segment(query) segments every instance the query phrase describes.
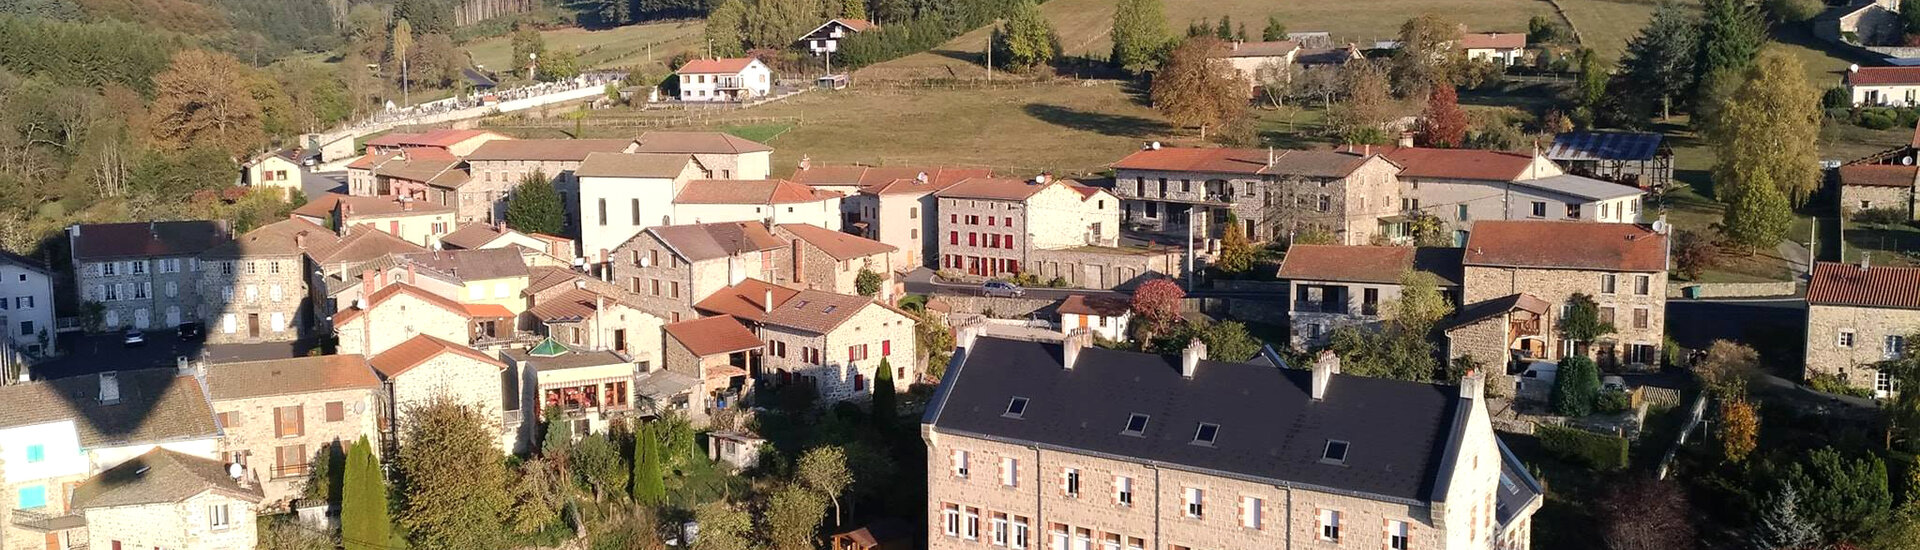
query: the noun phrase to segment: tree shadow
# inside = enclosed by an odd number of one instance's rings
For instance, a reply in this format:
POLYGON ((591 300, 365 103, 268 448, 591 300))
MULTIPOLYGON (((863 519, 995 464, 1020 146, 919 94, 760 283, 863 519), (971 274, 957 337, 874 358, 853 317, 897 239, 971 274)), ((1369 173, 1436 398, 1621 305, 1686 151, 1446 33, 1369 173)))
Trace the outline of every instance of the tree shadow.
POLYGON ((978 52, 944 49, 928 50, 928 53, 977 65, 984 64, 984 53, 978 52))
POLYGON ((1023 106, 1023 111, 1034 118, 1065 128, 1131 138, 1143 138, 1161 135, 1171 132, 1172 128, 1165 122, 1137 116, 1092 112, 1055 105, 1031 103, 1023 106))

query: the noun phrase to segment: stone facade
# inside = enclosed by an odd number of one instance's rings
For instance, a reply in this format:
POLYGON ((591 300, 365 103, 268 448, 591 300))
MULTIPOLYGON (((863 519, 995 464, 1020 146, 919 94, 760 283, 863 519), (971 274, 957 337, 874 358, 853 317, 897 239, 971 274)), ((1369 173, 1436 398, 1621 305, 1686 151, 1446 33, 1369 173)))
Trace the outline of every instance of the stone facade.
POLYGON ((866 231, 860 234, 867 238, 895 245, 898 249, 891 263, 898 267, 935 265, 938 257, 936 241, 928 237, 938 234, 937 201, 931 190, 915 193, 858 194, 843 200, 843 210, 858 213, 858 219, 867 224, 866 231))
POLYGON ((1337 178, 1296 175, 1260 175, 1251 173, 1116 169, 1115 194, 1125 200, 1125 222, 1159 230, 1172 230, 1190 223, 1189 213, 1198 212, 1211 249, 1223 235, 1225 215, 1230 212, 1247 225, 1249 237, 1256 241, 1283 239, 1313 229, 1329 231, 1344 245, 1367 244, 1380 230, 1380 219, 1395 214, 1401 193, 1396 165, 1374 156, 1346 176, 1337 178))
POLYGON ((457 190, 457 223, 478 221, 490 223, 503 219, 506 200, 526 175, 538 172, 551 180, 567 206, 567 226, 573 227, 579 218, 578 203, 578 186, 573 174, 582 160, 469 160, 470 180, 457 190))
POLYGON ((1911 220, 1920 220, 1920 202, 1916 201, 1915 187, 1898 187, 1859 185, 1840 185, 1840 208, 1849 215, 1866 209, 1893 209, 1905 212, 1911 220))
POLYGON ((418 335, 426 334, 463 345, 471 341, 470 319, 463 313, 454 311, 416 295, 410 290, 394 295, 368 309, 362 310, 344 322, 336 320, 335 331, 338 340, 337 353, 375 355, 418 335))
POLYGON ((467 406, 476 408, 484 419, 488 419, 495 430, 503 428, 503 391, 502 363, 483 361, 460 353, 444 352, 387 379, 384 407, 390 415, 400 421, 390 423, 396 434, 404 434, 408 411, 412 407, 428 404, 439 398, 446 398, 467 406))
POLYGON ((1519 293, 1531 294, 1553 306, 1541 323, 1547 360, 1557 360, 1575 351, 1571 343, 1565 342, 1554 329, 1574 293, 1588 294, 1599 305, 1602 321, 1610 321, 1617 330, 1593 343, 1588 353, 1604 366, 1615 365, 1636 368, 1657 367, 1664 338, 1666 272, 1611 272, 1571 269, 1534 269, 1467 265, 1464 270, 1463 292, 1465 305, 1519 293))
POLYGON ((1112 194, 1100 191, 1088 196, 1067 185, 1055 182, 1021 200, 989 199, 941 195, 938 200, 940 267, 980 276, 995 277, 1031 271, 1034 251, 1087 247, 1112 247, 1119 242, 1120 201, 1112 194))
POLYGON ((199 293, 200 268, 197 257, 183 255, 110 261, 89 261, 77 266, 76 278, 82 301, 102 304, 102 327, 107 330, 169 328, 192 320, 203 301, 199 293))
POLYGON ((165 548, 171 550, 248 550, 256 547, 257 529, 255 515, 258 508, 253 502, 210 491, 176 503, 169 503, 89 509, 85 512, 90 548, 112 549, 165 548), (214 526, 213 511, 217 508, 224 508, 225 525, 214 526))
POLYGON ((868 399, 872 390, 872 382, 880 362, 884 359, 895 369, 896 390, 902 391, 919 376, 913 318, 877 303, 870 305, 825 335, 795 328, 767 325, 760 328, 759 335, 771 351, 764 356, 763 371, 784 380, 794 378, 810 380, 818 390, 821 403, 868 399), (818 357, 818 362, 808 360, 809 356, 818 357))
POLYGON ((1182 263, 1182 256, 1178 250, 1162 248, 1150 249, 1088 246, 1070 248, 1034 250, 1030 252, 1027 269, 1045 282, 1051 282, 1055 277, 1062 279, 1068 287, 1099 289, 1129 289, 1155 278, 1176 277, 1185 272, 1182 263))
POLYGON ((211 403, 222 425, 221 454, 228 462, 245 464, 252 478, 260 483, 266 508, 279 508, 301 495, 314 459, 329 445, 338 445, 341 452, 362 436, 377 438, 377 391, 373 388, 358 388, 296 394, 220 400, 211 403), (297 462, 281 463, 283 459, 297 462))
POLYGON ((779 284, 790 283, 791 268, 787 264, 782 250, 768 250, 690 262, 672 250, 655 233, 644 231, 619 246, 610 260, 611 280, 631 292, 641 310, 672 322, 699 317, 692 305, 716 291, 748 277, 779 284))
POLYGON ((666 323, 661 318, 615 299, 607 299, 599 318, 589 318, 576 322, 552 322, 545 326, 546 336, 580 349, 616 351, 627 355, 638 363, 647 364, 657 360, 663 345, 661 327, 666 323))
POLYGON ((1328 335, 1335 329, 1350 325, 1372 326, 1381 320, 1387 305, 1398 301, 1402 286, 1396 284, 1309 280, 1292 280, 1291 299, 1287 300, 1292 345, 1297 349, 1304 349, 1326 343, 1328 335))
POLYGON ((308 262, 302 254, 251 256, 237 258, 208 258, 200 263, 196 292, 204 301, 193 310, 194 318, 207 320, 206 340, 210 343, 250 343, 291 341, 303 337, 310 322, 302 314, 311 310, 306 301, 308 294, 303 276, 308 262))
POLYGON ((1806 376, 1831 375, 1855 387, 1873 390, 1880 396, 1888 396, 1892 391, 1890 375, 1873 367, 1874 363, 1897 357, 1902 346, 1920 345, 1907 340, 1920 333, 1920 310, 1820 304, 1809 304, 1805 351, 1806 376))

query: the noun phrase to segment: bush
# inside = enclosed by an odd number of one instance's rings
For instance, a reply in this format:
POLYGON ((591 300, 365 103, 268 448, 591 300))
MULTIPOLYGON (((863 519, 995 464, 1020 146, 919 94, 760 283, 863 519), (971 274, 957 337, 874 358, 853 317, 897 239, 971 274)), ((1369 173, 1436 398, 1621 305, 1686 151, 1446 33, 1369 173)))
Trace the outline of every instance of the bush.
POLYGON ((1866 224, 1894 225, 1904 223, 1908 221, 1907 213, 1902 209, 1896 208, 1874 208, 1855 211, 1851 214, 1851 219, 1857 223, 1866 224))
MULTIPOLYGON (((1594 433, 1577 429, 1548 425, 1536 426, 1535 435, 1545 450, 1561 458, 1581 463, 1597 470, 1608 471, 1624 469, 1628 464, 1628 441, 1624 438, 1594 433)), ((1566 374, 1563 367, 1562 375, 1566 374)))
POLYGON ((1821 0, 1765 0, 1763 4, 1765 9, 1777 20, 1786 23, 1797 23, 1809 20, 1816 16, 1827 7, 1821 0))
POLYGON ((1896 127, 1905 128, 1915 127, 1916 123, 1920 123, 1920 109, 1908 108, 1894 109, 1892 113, 1895 121, 1896 127))
POLYGON ((1069 285, 1063 277, 1056 276, 1046 282, 1046 286, 1052 288, 1063 288, 1069 285))
POLYGON ((1874 395, 1870 389, 1853 386, 1843 381, 1836 375, 1829 373, 1821 373, 1809 377, 1807 381, 1809 386, 1817 392, 1865 398, 1870 398, 1874 395))
POLYGON ((1573 417, 1585 416, 1592 413, 1599 391, 1599 377, 1597 365, 1590 359, 1582 356, 1572 356, 1561 361, 1555 383, 1551 391, 1551 405, 1555 414, 1573 417))
POLYGON ((1894 127, 1897 122, 1893 114, 1887 110, 1881 109, 1870 109, 1859 112, 1855 117, 1855 123, 1862 127, 1875 130, 1886 130, 1894 127))
POLYGON ((1677 275, 1688 280, 1696 280, 1701 272, 1713 268, 1718 262, 1719 251, 1709 238, 1697 232, 1686 230, 1677 231, 1672 244, 1673 254, 1677 275))
POLYGON ((1632 407, 1631 395, 1627 392, 1615 391, 1607 391, 1599 394, 1595 399, 1594 407, 1599 413, 1611 414, 1629 411, 1632 407))
POLYGON ((1830 109, 1845 109, 1851 107, 1851 97, 1845 87, 1836 86, 1828 89, 1823 93, 1821 103, 1823 108, 1830 109))

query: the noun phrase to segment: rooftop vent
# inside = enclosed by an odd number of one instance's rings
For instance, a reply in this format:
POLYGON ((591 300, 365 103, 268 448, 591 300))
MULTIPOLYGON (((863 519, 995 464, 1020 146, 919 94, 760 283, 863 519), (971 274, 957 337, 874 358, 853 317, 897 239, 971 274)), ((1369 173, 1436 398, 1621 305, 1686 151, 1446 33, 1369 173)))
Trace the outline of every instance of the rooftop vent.
POLYGON ((1015 396, 1011 398, 1010 402, 1003 416, 1008 418, 1017 419, 1021 419, 1029 402, 1028 398, 1015 396))
POLYGON ((1322 458, 1319 462, 1330 464, 1341 465, 1345 464, 1350 444, 1349 442, 1340 440, 1328 440, 1324 449, 1322 458))
POLYGON ((1214 443, 1218 433, 1219 425, 1208 423, 1200 423, 1196 431, 1192 444, 1211 447, 1214 443))
POLYGON ((110 405, 118 403, 120 399, 120 389, 118 383, 116 371, 100 372, 98 376, 99 387, 98 401, 104 405, 110 405))
POLYGON ((1134 413, 1130 417, 1121 435, 1126 435, 1139 437, 1143 436, 1145 428, 1146 428, 1150 418, 1147 414, 1134 413))

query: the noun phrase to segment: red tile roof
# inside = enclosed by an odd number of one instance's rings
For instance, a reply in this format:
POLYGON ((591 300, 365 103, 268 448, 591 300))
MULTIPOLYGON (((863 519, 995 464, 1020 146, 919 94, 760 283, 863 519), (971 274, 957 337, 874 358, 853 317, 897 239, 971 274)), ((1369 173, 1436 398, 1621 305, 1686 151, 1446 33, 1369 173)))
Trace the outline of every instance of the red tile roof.
POLYGON ((668 324, 663 327, 668 336, 684 345, 696 356, 709 356, 756 349, 763 345, 753 332, 731 315, 720 315, 668 324))
POLYGON ((637 144, 633 152, 640 153, 734 154, 758 152, 771 152, 772 148, 764 144, 722 132, 700 131, 650 131, 642 133, 636 140, 637 144))
POLYGON ((817 165, 805 169, 796 170, 791 177, 793 181, 813 185, 858 186, 864 188, 883 186, 904 180, 911 184, 923 173, 927 175, 929 184, 938 189, 969 178, 992 176, 991 170, 986 168, 974 168, 906 165, 902 166, 817 165))
POLYGON ((1916 181, 1916 166, 1906 165, 1846 165, 1839 168, 1840 181, 1842 185, 1882 187, 1913 187, 1916 181))
POLYGON ((340 312, 334 316, 334 325, 338 327, 358 318, 367 310, 376 308, 387 300, 402 293, 408 294, 428 303, 463 316, 470 316, 466 305, 459 302, 406 283, 393 283, 374 292, 370 295, 361 299, 365 302, 364 308, 350 308, 340 312))
POLYGON ((1057 308, 1057 312, 1063 314, 1089 315, 1111 317, 1121 316, 1129 312, 1131 307, 1127 300, 1104 296, 1090 296, 1075 294, 1067 298, 1057 308))
POLYGON ((723 59, 697 59, 689 61, 675 72, 679 74, 737 74, 757 60, 753 58, 725 58, 723 59))
POLYGON ((1848 72, 1844 79, 1850 85, 1903 85, 1920 84, 1920 66, 1887 66, 1885 67, 1861 67, 1854 71, 1848 72))
POLYGON ((469 318, 511 318, 515 316, 512 311, 500 304, 481 304, 463 303, 463 307, 469 318))
POLYGON ((379 147, 395 147, 412 146, 442 148, 453 146, 469 139, 489 134, 499 135, 489 131, 469 129, 438 129, 420 133, 389 133, 367 141, 365 145, 379 147))
POLYGON ((719 314, 731 315, 745 320, 758 322, 764 320, 768 315, 767 310, 775 308, 799 293, 799 291, 756 279, 748 278, 735 285, 720 289, 693 306, 697 309, 719 314), (770 295, 772 304, 766 303, 770 295))
MULTIPOLYGON (((470 161, 582 161, 593 152, 623 152, 633 145, 633 140, 611 139, 540 139, 536 140, 496 140, 480 145, 466 159, 470 161)), ((552 178, 558 174, 547 174, 552 178)))
POLYGON ((1403 167, 1400 178, 1433 178, 1498 181, 1512 181, 1523 178, 1534 159, 1531 155, 1498 151, 1466 149, 1410 148, 1393 148, 1383 153, 1388 159, 1403 167))
POLYGON ((1515 221, 1485 220, 1473 224, 1462 263, 1473 266, 1653 272, 1666 270, 1667 238, 1645 226, 1634 224, 1558 221, 1515 221))
POLYGON ((784 204, 817 202, 842 197, 839 193, 819 190, 807 185, 784 180, 696 180, 686 183, 675 199, 675 204, 784 204))
POLYGON ((1523 33, 1474 33, 1463 35, 1458 44, 1458 49, 1524 49, 1527 45, 1527 36, 1523 33))
POLYGON ((1390 246, 1295 245, 1288 249, 1278 273, 1278 278, 1294 280, 1331 281, 1388 284, 1398 284, 1402 273, 1409 270, 1427 271, 1441 278, 1442 284, 1459 285, 1461 269, 1461 249, 1390 246))
POLYGON ((391 379, 400 375, 417 366, 444 354, 452 353, 494 366, 498 369, 505 369, 506 365, 498 359, 469 347, 424 334, 420 334, 373 357, 369 361, 370 365, 386 379, 391 379))
POLYGON ((1815 267, 1807 287, 1808 304, 1909 309, 1920 309, 1920 267, 1867 266, 1826 262, 1819 262, 1815 267))
POLYGON ((809 224, 781 224, 776 227, 793 235, 797 238, 839 260, 848 260, 878 254, 883 254, 899 250, 895 246, 854 235, 809 224))
POLYGON ((862 32, 877 26, 865 19, 843 18, 833 19, 844 25, 850 30, 857 32, 862 32))

